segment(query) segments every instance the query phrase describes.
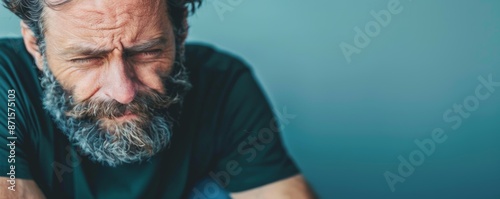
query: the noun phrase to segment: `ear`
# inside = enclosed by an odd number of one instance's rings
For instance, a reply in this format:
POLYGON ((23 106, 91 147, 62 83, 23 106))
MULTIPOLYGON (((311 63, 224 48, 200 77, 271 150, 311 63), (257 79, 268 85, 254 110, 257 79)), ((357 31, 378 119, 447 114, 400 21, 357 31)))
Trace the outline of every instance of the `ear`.
POLYGON ((32 30, 22 21, 21 22, 21 33, 23 37, 24 43, 27 50, 32 56, 34 58, 35 62, 36 65, 39 70, 42 70, 43 64, 42 64, 43 59, 36 41, 36 38, 32 30))

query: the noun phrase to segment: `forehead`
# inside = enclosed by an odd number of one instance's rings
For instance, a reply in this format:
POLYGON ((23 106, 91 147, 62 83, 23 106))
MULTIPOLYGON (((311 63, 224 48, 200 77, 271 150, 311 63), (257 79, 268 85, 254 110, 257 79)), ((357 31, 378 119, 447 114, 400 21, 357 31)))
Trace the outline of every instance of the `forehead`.
POLYGON ((73 0, 52 8, 46 8, 44 14, 45 31, 46 35, 52 35, 61 40, 73 41, 81 39, 95 42, 99 45, 109 44, 119 42, 125 45, 153 37, 157 37, 163 34, 167 30, 169 25, 168 21, 167 6, 164 0, 73 0))

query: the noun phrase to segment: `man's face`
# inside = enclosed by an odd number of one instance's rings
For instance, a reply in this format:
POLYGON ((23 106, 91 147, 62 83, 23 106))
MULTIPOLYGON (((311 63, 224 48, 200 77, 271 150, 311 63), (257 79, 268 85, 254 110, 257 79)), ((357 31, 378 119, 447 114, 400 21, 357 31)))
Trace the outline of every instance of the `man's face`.
POLYGON ((94 160, 114 166, 123 163, 139 161, 149 158, 168 144, 171 132, 167 109, 178 97, 168 89, 175 84, 186 84, 169 76, 173 68, 181 64, 176 55, 175 39, 168 15, 166 2, 162 0, 137 1, 133 0, 107 1, 89 0, 74 0, 54 9, 46 9, 44 17, 46 47, 42 83, 44 87, 44 106, 53 117, 55 121, 71 141, 94 160))
MULTIPOLYGON (((162 82, 162 78, 168 75, 175 60, 175 45, 173 32, 168 18, 165 0, 147 0, 143 1, 129 0, 112 1, 92 0, 74 0, 56 9, 46 9, 45 22, 46 30, 45 39, 47 44, 46 53, 47 61, 53 74, 66 90, 71 91, 76 102, 92 99, 107 100, 115 100, 120 103, 124 104, 131 103, 138 91, 152 89, 161 93, 165 92, 162 82)), ((117 119, 127 120, 127 117, 117 119)))

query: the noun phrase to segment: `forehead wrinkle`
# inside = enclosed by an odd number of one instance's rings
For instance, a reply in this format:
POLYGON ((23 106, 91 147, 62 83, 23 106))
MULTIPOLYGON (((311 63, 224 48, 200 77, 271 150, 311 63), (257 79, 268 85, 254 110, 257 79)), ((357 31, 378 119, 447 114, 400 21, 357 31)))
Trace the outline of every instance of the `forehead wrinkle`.
POLYGON ((107 11, 98 10, 90 9, 85 9, 79 12, 70 14, 73 16, 70 20, 77 25, 78 28, 93 30, 111 30, 118 29, 124 26, 127 21, 131 21, 129 16, 126 14, 106 13, 107 11))
POLYGON ((154 17, 153 18, 159 14, 160 5, 158 3, 162 1, 155 0, 157 1, 150 1, 144 2, 138 1, 134 1, 130 3, 117 1, 110 4, 101 8, 104 10, 98 11, 99 16, 97 21, 105 26, 110 24, 109 28, 118 28, 127 25, 134 27, 144 26, 146 24, 151 21, 150 17, 154 17), (139 3, 141 5, 136 5, 139 3))
POLYGON ((65 28, 47 28, 57 32, 58 37, 65 36, 69 36, 71 41, 63 42, 62 46, 69 46, 82 40, 90 44, 101 47, 109 47, 120 48, 124 46, 129 46, 152 35, 158 35, 168 29, 169 23, 162 22, 165 17, 168 20, 167 6, 165 1, 159 0, 152 0, 145 2, 136 1, 132 2, 122 1, 88 1, 73 0, 70 3, 63 5, 64 9, 53 10, 51 17, 59 18, 57 24, 66 23, 65 28), (153 31, 153 27, 163 27, 153 31), (71 38, 76 38, 79 40, 72 40, 71 38), (80 31, 73 31, 78 28, 80 31), (141 31, 146 29, 151 31, 141 31))
MULTIPOLYGON (((141 18, 167 13, 160 13, 161 10, 167 6, 165 0, 159 0, 127 1, 104 1, 96 0, 98 1, 86 0, 72 0, 57 9, 45 9, 58 13, 62 13, 56 17, 62 17, 69 21, 75 21, 75 19, 81 21, 76 23, 85 24, 92 24, 95 26, 101 24, 105 25, 114 24, 117 28, 131 20, 128 20, 136 17, 141 18)), ((142 21, 138 19, 137 21, 141 21, 139 24, 145 24, 143 22, 151 22, 146 20, 142 21)))
POLYGON ((99 46, 85 43, 78 43, 80 44, 75 44, 68 46, 65 50, 62 55, 64 56, 79 55, 91 55, 96 56, 103 55, 107 54, 113 50, 113 48, 106 47, 97 45, 99 46))

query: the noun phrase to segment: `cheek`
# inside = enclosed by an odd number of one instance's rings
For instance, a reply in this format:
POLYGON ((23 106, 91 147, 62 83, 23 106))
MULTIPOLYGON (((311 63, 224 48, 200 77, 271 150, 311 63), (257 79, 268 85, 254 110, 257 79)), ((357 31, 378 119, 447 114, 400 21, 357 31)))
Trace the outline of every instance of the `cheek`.
POLYGON ((165 78, 169 75, 172 68, 172 66, 173 62, 158 62, 160 63, 155 63, 154 65, 147 67, 143 67, 136 69, 136 73, 138 80, 141 84, 147 88, 155 90, 161 93, 165 93, 165 89, 163 83, 164 78, 165 78))
MULTIPOLYGON (((146 66, 136 66, 135 70, 138 80, 142 86, 140 87, 145 87, 148 89, 152 89, 157 91, 161 93, 165 93, 166 91, 164 83, 165 78, 169 76, 173 68, 175 61, 175 57, 176 51, 174 45, 170 43, 170 47, 166 51, 164 58, 160 58, 157 62, 151 63, 146 66)), ((174 40, 172 37, 170 41, 174 40)))
POLYGON ((97 70, 93 70, 83 71, 74 70, 69 74, 69 78, 72 84, 71 85, 71 89, 73 96, 76 101, 82 101, 88 99, 89 99, 99 90, 100 86, 99 87, 100 83, 99 73, 97 70))
POLYGON ((81 101, 90 98, 98 89, 99 79, 98 70, 84 70, 76 69, 69 67, 65 66, 66 64, 57 60, 49 60, 48 63, 52 73, 56 78, 59 83, 63 88, 65 90, 71 94, 76 101, 81 101))

